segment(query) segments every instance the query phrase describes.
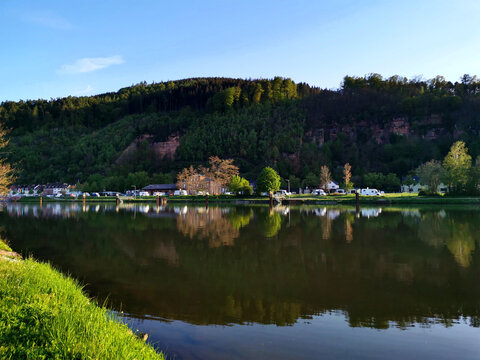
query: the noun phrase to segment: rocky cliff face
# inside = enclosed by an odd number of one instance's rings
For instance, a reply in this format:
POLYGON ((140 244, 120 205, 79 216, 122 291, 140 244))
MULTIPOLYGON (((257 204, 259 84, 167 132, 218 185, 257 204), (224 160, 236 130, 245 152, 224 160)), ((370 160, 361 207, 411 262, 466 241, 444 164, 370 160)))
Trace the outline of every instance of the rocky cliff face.
POLYGON ((166 141, 162 142, 153 142, 154 136, 149 134, 143 134, 135 139, 122 153, 117 159, 115 163, 117 164, 122 164, 133 160, 135 156, 138 152, 142 150, 142 147, 146 146, 145 150, 151 155, 158 159, 168 158, 173 160, 175 157, 175 153, 180 143, 180 136, 177 134, 173 134, 168 137, 166 141))
MULTIPOLYGON (((350 140, 355 141, 359 133, 367 133, 379 144, 388 143, 391 134, 409 137, 410 136, 416 135, 426 140, 433 140, 444 134, 446 130, 442 117, 434 114, 420 120, 412 121, 407 116, 395 117, 388 122, 383 124, 373 123, 364 120, 360 121, 354 121, 350 124, 344 125, 334 123, 321 128, 306 130, 303 140, 307 142, 312 142, 316 144, 320 147, 327 141, 335 141, 340 134, 346 135, 350 140)), ((456 132, 453 137, 457 137, 462 133, 456 132)))
POLYGON ((164 158, 165 157, 173 160, 175 157, 175 153, 180 143, 180 136, 177 134, 171 134, 166 141, 162 142, 155 142, 150 145, 156 156, 160 158, 164 158))

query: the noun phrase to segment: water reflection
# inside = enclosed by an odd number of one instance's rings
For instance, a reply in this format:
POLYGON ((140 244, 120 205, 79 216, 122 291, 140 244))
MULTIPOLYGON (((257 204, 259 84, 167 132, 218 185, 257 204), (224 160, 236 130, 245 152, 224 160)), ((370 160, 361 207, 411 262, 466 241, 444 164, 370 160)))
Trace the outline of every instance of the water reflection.
POLYGON ((88 284, 87 291, 101 299, 108 298, 112 305, 137 317, 151 316, 184 321, 194 324, 261 324, 293 325, 299 320, 336 311, 344 314, 350 326, 384 329, 392 326, 404 329, 419 323, 426 327, 438 322, 448 326, 459 321, 466 321, 472 326, 479 326, 480 288, 477 284, 480 271, 477 247, 479 239, 476 231, 480 217, 479 211, 397 208, 364 208, 356 213, 355 208, 335 207, 275 207, 211 207, 132 205, 93 204, 88 205, 47 203, 42 206, 13 204, 7 205, 0 214, 1 235, 7 238, 14 249, 51 262, 88 284))

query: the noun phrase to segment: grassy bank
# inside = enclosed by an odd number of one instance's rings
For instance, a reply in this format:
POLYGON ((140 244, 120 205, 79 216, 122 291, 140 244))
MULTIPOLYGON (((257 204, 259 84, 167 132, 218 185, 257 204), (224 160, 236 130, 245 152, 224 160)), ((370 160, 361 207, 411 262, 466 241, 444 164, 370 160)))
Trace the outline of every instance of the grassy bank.
POLYGON ((0 241, 0 250, 9 251, 9 252, 13 250, 6 244, 1 240, 0 241))
MULTIPOLYGON (((359 199, 360 204, 406 204, 418 205, 422 204, 457 205, 467 204, 474 205, 480 205, 480 197, 464 197, 442 196, 418 196, 417 194, 399 193, 391 193, 380 196, 360 196, 359 199)), ((329 201, 334 202, 337 204, 356 204, 355 194, 341 195, 313 196, 307 194, 303 195, 291 196, 290 201, 291 205, 295 203, 314 204, 324 201, 329 201)))
POLYGON ((161 354, 156 353, 154 349, 132 334, 128 327, 115 319, 106 308, 100 307, 86 297, 77 283, 53 269, 50 265, 37 262, 31 259, 16 261, 0 258, 0 359, 164 359, 161 354))

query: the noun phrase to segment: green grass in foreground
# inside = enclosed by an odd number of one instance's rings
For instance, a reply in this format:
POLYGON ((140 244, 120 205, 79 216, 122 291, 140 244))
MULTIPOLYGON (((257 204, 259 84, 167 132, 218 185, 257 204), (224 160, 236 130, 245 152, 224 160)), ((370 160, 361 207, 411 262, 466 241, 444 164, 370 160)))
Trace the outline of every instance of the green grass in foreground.
POLYGON ((0 258, 0 359, 163 359, 163 355, 156 353, 154 349, 132 334, 127 326, 114 319, 107 309, 100 307, 86 297, 77 283, 73 280, 64 276, 49 265, 29 259, 22 261, 10 261, 0 258))
POLYGON ((8 251, 12 251, 12 249, 0 239, 0 250, 8 251))

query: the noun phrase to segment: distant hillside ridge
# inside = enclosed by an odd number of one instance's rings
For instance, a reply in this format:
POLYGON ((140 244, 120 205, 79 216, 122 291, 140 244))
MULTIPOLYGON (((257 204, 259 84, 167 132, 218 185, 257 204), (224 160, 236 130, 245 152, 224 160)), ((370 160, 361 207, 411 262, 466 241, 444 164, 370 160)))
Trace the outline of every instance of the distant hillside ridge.
POLYGON ((69 97, 47 100, 29 100, 16 102, 8 101, 0 103, 0 120, 10 128, 17 130, 32 130, 40 126, 52 127, 65 126, 84 126, 94 128, 105 126, 125 116, 136 114, 177 111, 187 107, 195 111, 199 111, 209 108, 218 110, 247 105, 291 99, 301 98, 321 91, 304 83, 296 84, 290 79, 276 77, 270 80, 266 79, 252 80, 225 78, 195 78, 148 84, 144 82, 112 92, 93 96, 69 97))
POLYGON ((69 97, 60 99, 10 102, 0 104, 0 121, 11 129, 10 160, 20 165, 19 183, 39 183, 55 181, 82 182, 93 176, 126 176, 130 173, 145 172, 149 174, 168 173, 174 176, 183 166, 203 164, 212 155, 234 159, 243 175, 253 180, 264 165, 274 167, 282 177, 296 184, 316 186, 322 164, 329 166, 335 179, 341 182, 343 165, 348 162, 353 166, 353 182, 361 184, 363 175, 369 172, 391 173, 400 178, 430 159, 443 159, 453 141, 460 139, 466 141, 473 159, 480 155, 480 81, 474 76, 464 75, 459 81, 452 83, 439 76, 429 80, 411 79, 395 76, 386 79, 376 73, 361 77, 346 76, 339 90, 326 90, 282 78, 252 80, 221 78, 198 78, 150 84, 142 83, 110 93, 87 97, 69 97))

